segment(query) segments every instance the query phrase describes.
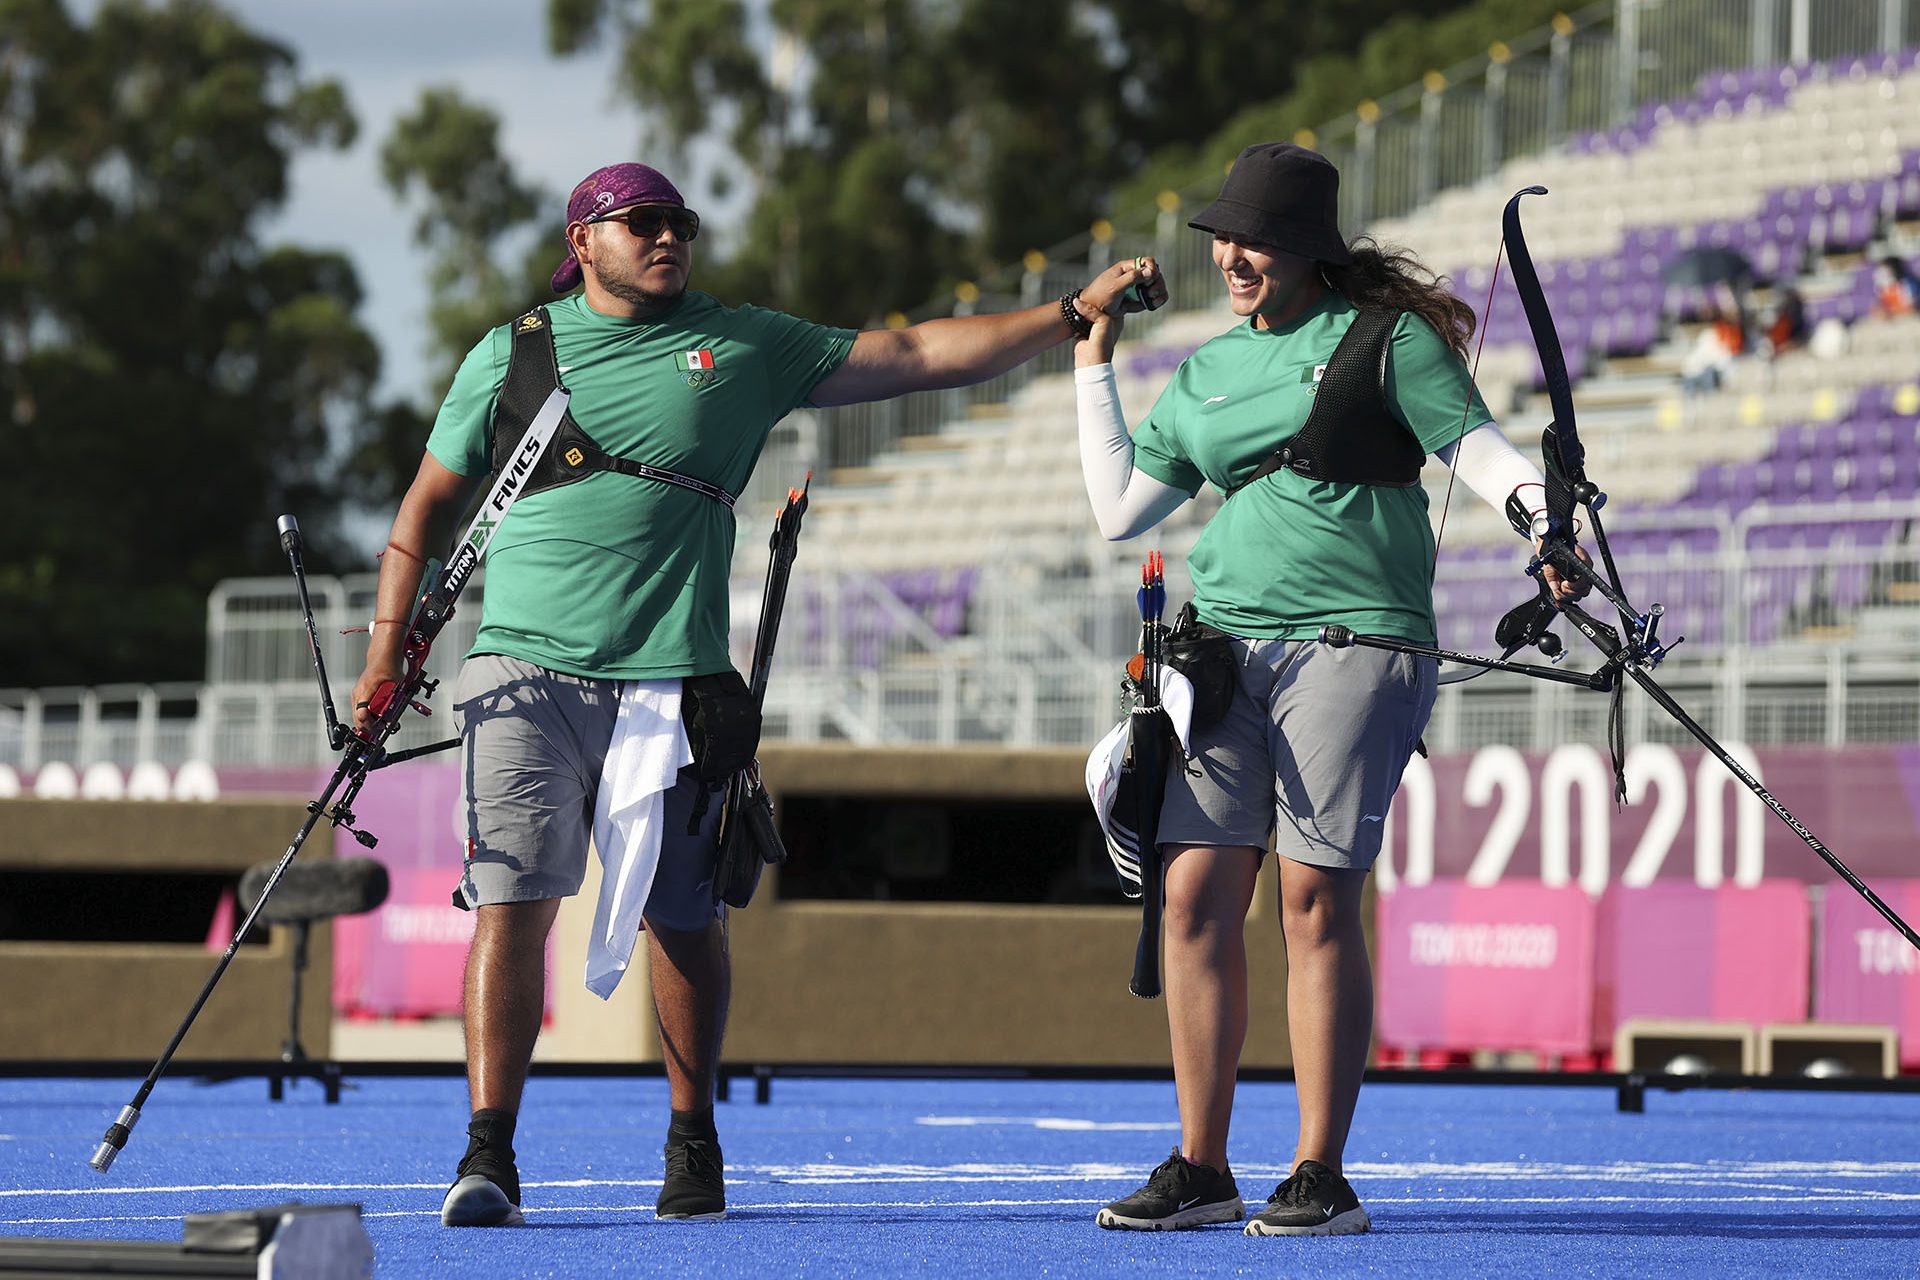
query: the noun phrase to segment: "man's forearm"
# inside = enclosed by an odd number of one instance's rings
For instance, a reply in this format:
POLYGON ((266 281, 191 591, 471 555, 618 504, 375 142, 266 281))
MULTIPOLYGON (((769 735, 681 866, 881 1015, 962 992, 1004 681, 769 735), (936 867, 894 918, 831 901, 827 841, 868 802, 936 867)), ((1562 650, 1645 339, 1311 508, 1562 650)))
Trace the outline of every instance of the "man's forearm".
POLYGON ((369 647, 369 660, 400 660, 402 645, 426 570, 428 558, 449 541, 452 513, 425 502, 403 501, 389 534, 389 541, 382 556, 376 592, 375 616, 369 647))
POLYGON ((1075 336, 1056 301, 1039 306, 998 314, 928 320, 906 331, 920 346, 925 374, 931 386, 952 387, 980 382, 1010 370, 1075 336))
POLYGON ((1160 306, 1166 300, 1166 286, 1152 260, 1144 256, 1108 269, 1082 289, 1051 302, 1006 313, 935 319, 900 330, 869 330, 859 333, 845 362, 813 388, 812 403, 824 407, 884 399, 914 391, 957 387, 981 382, 1004 373, 1075 336, 1084 336, 1101 315, 1160 306))

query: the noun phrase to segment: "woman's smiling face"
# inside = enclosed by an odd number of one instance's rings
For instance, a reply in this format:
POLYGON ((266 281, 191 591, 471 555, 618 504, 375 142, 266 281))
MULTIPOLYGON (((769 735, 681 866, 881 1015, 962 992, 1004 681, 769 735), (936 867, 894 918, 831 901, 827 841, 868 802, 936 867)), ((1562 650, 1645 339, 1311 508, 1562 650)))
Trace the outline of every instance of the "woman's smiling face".
POLYGON ((1256 325, 1270 328, 1296 317, 1320 297, 1325 288, 1313 260, 1264 244, 1245 242, 1215 234, 1211 254, 1227 285, 1231 309, 1236 315, 1256 317, 1256 325))

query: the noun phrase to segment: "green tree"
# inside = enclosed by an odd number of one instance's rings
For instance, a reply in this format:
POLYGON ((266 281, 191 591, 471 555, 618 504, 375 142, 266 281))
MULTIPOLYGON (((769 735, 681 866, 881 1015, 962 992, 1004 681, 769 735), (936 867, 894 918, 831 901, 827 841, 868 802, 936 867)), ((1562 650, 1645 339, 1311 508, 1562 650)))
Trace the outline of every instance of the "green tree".
POLYGON ((356 125, 338 85, 298 77, 294 55, 203 0, 108 0, 82 25, 56 0, 0 0, 0 411, 6 414, 8 463, 0 469, 0 684, 43 684, 193 678, 202 672, 206 594, 221 577, 285 570, 272 528, 279 513, 298 513, 316 565, 346 558, 342 526, 358 499, 379 507, 391 500, 393 477, 369 465, 363 451, 393 411, 369 403, 381 360, 374 342, 354 317, 362 295, 352 267, 340 254, 262 242, 258 225, 284 201, 290 157, 302 147, 347 145, 356 125))
POLYGON ((1281 98, 1293 91, 1302 68, 1325 55, 1347 53, 1386 22, 1416 22, 1460 7, 1460 0, 1343 0, 1336 4, 1265 0, 1097 0, 1115 38, 1117 90, 1125 109, 1122 141, 1130 168, 1163 148, 1188 146, 1207 138, 1250 105, 1281 98))
POLYGON ((646 146, 666 164, 684 165, 692 139, 724 141, 736 163, 718 169, 725 183, 745 182, 751 207, 742 236, 702 263, 706 286, 841 323, 864 323, 920 302, 960 278, 978 277, 1085 229, 1145 164, 1192 174, 1205 144, 1246 108, 1290 94, 1302 68, 1319 55, 1348 52, 1377 27, 1446 13, 1455 0, 1081 0, 1072 4, 998 0, 547 0, 551 45, 564 54, 608 38, 618 43, 620 89, 659 122, 646 146))
POLYGON ((1511 38, 1544 25, 1566 7, 1565 0, 1478 0, 1474 4, 1390 5, 1370 0, 1357 0, 1340 8, 1371 11, 1357 30, 1360 37, 1347 42, 1330 39, 1321 55, 1301 65, 1290 89, 1268 96, 1249 95, 1215 131, 1163 146, 1114 193, 1116 208, 1148 208, 1161 190, 1215 186, 1228 164, 1247 144, 1291 138, 1300 130, 1314 130, 1352 112, 1362 100, 1381 97, 1421 80, 1424 74, 1485 53, 1494 41, 1511 38))
POLYGON ((1111 177, 1110 127, 1084 127, 1110 116, 1110 73, 1092 52, 1100 42, 1080 5, 1018 4, 1011 0, 775 0, 752 6, 741 0, 549 0, 552 47, 564 54, 605 38, 618 41, 621 89, 657 121, 645 152, 684 183, 692 142, 723 130, 729 158, 709 167, 721 190, 745 196, 751 207, 741 235, 717 235, 699 266, 698 283, 726 297, 774 305, 824 321, 862 325, 929 296, 940 284, 974 275, 1090 220, 1111 177))
MULTIPOLYGON (((429 281, 432 301, 428 313, 433 362, 431 397, 437 403, 450 383, 461 358, 491 327, 552 298, 548 280, 561 255, 562 199, 521 182, 499 147, 499 120, 491 110, 464 100, 455 88, 425 89, 413 111, 395 121, 381 145, 382 178, 397 197, 417 205, 414 240, 430 251, 429 281), (524 243, 531 228, 543 232, 531 246, 524 243)), ((420 441, 413 441, 415 461, 420 441)))
POLYGON ((1032 250, 1072 237, 1109 209, 1150 209, 1158 192, 1210 183, 1242 145, 1311 128, 1551 17, 1553 0, 1171 0, 675 0, 547 0, 550 46, 562 55, 607 40, 618 49, 618 88, 657 122, 642 152, 683 177, 689 158, 702 162, 724 188, 742 188, 750 210, 731 240, 717 227, 700 267, 703 288, 853 325, 918 305, 961 278, 981 278, 1032 250))

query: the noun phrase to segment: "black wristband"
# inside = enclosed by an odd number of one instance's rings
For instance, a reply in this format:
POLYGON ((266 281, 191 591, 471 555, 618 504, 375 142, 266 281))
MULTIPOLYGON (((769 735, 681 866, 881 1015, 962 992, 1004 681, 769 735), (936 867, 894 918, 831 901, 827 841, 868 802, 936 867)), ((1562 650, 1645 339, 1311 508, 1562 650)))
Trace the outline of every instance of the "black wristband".
POLYGON ((1061 296, 1059 303, 1063 318, 1079 340, 1091 336, 1092 324, 1079 310, 1075 304, 1081 293, 1081 289, 1075 289, 1061 296))

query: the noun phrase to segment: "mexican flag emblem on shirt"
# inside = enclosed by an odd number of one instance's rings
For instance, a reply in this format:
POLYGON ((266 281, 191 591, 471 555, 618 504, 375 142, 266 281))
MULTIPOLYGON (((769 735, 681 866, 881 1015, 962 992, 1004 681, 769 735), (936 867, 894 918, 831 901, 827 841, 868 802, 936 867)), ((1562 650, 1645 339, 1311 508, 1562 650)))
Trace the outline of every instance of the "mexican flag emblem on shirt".
POLYGON ((682 370, 712 370, 715 366, 713 354, 710 348, 679 353, 676 357, 676 367, 682 370))

